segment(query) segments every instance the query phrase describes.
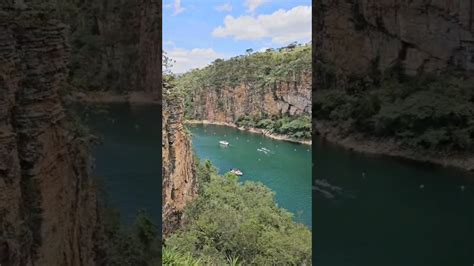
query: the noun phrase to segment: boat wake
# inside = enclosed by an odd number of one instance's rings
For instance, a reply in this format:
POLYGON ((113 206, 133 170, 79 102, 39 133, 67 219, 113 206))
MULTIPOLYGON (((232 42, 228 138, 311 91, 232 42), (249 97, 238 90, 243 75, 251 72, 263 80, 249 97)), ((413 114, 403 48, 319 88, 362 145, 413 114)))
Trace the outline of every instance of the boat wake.
POLYGON ((314 182, 313 186, 313 190, 317 191, 318 192, 326 198, 331 199, 337 198, 335 197, 338 196, 342 195, 343 191, 340 187, 332 185, 329 183, 324 179, 316 179, 314 182))

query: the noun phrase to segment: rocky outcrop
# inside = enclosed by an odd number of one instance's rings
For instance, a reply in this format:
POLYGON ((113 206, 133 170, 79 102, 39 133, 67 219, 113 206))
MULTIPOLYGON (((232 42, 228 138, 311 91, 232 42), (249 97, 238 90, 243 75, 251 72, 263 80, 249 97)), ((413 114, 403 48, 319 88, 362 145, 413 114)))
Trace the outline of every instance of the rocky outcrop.
POLYGON ((311 115, 311 74, 302 74, 298 82, 292 81, 280 81, 270 86, 259 88, 247 83, 243 83, 235 87, 213 88, 196 88, 192 96, 191 103, 188 107, 188 115, 194 119, 218 122, 234 123, 241 117, 245 116, 264 117, 281 117, 286 115, 292 116, 304 114, 311 115))
POLYGON ((386 0, 323 0, 316 2, 315 11, 315 43, 317 51, 316 57, 327 66, 316 69, 316 79, 326 78, 328 73, 334 76, 337 83, 341 84, 348 81, 357 76, 362 76, 368 73, 381 72, 398 65, 406 75, 414 75, 424 72, 441 72, 448 68, 453 68, 470 71, 474 70, 474 0, 438 0, 426 1, 422 0, 408 1, 386 0))
POLYGON ((95 265, 95 240, 97 213, 97 203, 92 183, 89 175, 90 165, 83 141, 71 134, 67 127, 66 117, 60 100, 59 91, 67 74, 67 63, 69 51, 66 39, 66 27, 58 22, 48 19, 45 13, 26 8, 23 4, 20 9, 12 8, 13 1, 1 3, 0 16, 0 265, 95 265))
POLYGON ((163 105, 162 124, 162 196, 163 203, 162 216, 163 235, 166 236, 171 232, 180 226, 183 220, 183 212, 185 205, 195 198, 197 194, 197 181, 195 175, 195 171, 190 136, 188 136, 183 126, 184 107, 181 98, 169 95, 164 97, 163 105))

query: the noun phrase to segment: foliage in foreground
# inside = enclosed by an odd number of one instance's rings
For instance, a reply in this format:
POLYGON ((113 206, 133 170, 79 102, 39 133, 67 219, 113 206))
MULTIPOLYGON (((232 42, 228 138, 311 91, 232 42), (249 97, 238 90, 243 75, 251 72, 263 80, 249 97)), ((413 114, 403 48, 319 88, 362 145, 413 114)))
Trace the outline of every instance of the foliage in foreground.
POLYGON ((189 206, 185 212, 187 219, 184 227, 171 235, 165 242, 167 252, 184 259, 194 258, 195 263, 206 265, 246 264, 262 265, 311 265, 311 232, 302 224, 293 221, 292 214, 276 205, 273 192, 261 183, 249 182, 241 183, 235 175, 229 174, 222 176, 217 175, 216 169, 207 161, 198 167, 197 172, 200 181, 200 193, 197 199, 189 206))
POLYGON ((161 258, 160 241, 161 235, 156 227, 146 213, 142 211, 139 212, 132 228, 128 229, 124 228, 120 220, 119 213, 111 209, 103 209, 101 217, 103 229, 101 255, 98 257, 101 258, 100 265, 120 266, 125 265, 150 266, 161 265, 161 258))
POLYGON ((313 104, 313 113, 317 119, 322 120, 332 121, 338 124, 340 128, 348 134, 355 132, 382 138, 392 138, 409 147, 417 149, 444 152, 474 151, 474 81, 456 73, 447 73, 440 76, 435 76, 426 74, 416 77, 397 77, 388 75, 378 84, 364 84, 353 82, 350 88, 343 89, 335 88, 318 91, 313 104))

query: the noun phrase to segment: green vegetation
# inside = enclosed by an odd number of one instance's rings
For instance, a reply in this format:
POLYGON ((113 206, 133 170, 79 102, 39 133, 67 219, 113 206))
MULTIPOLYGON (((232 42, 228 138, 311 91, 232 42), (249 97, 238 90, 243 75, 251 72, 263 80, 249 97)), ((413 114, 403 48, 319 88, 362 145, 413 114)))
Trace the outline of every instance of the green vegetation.
POLYGON ((313 111, 317 119, 332 121, 338 124, 341 129, 348 134, 355 132, 382 138, 391 138, 397 140, 403 145, 419 150, 442 152, 474 152, 474 81, 458 73, 448 73, 438 76, 425 74, 417 77, 408 77, 401 75, 399 70, 394 69, 381 76, 378 82, 370 83, 359 80, 350 83, 350 87, 342 90, 335 87, 325 90, 318 91, 313 104, 313 111))
POLYGON ((276 82, 283 81, 297 82, 301 79, 303 74, 311 75, 311 45, 301 45, 287 50, 277 50, 269 49, 264 52, 251 53, 231 58, 229 60, 217 59, 210 65, 202 69, 195 69, 179 77, 176 84, 177 89, 189 93, 197 92, 208 89, 221 90, 227 87, 235 87, 244 84, 248 84, 257 89, 269 86, 273 86, 276 82))
MULTIPOLYGON (((286 48, 276 49, 268 49, 263 52, 254 52, 249 48, 246 55, 238 56, 227 60, 217 59, 210 65, 202 69, 196 69, 176 78, 170 75, 165 76, 165 87, 170 89, 172 93, 184 99, 187 119, 195 119, 192 114, 196 104, 193 99, 201 97, 208 91, 214 90, 220 96, 220 91, 245 84, 251 87, 258 93, 265 93, 264 88, 273 88, 278 82, 300 82, 303 77, 311 74, 311 45, 298 45, 294 44, 286 48)), ((274 133, 287 135, 296 139, 311 139, 311 120, 309 115, 301 115, 290 117, 258 117, 244 116, 237 119, 236 124, 240 126, 266 129, 274 133)), ((224 103, 218 98, 217 106, 221 111, 224 107, 224 103)), ((167 57, 165 62, 170 62, 167 57)))
POLYGON ((277 118, 273 119, 267 118, 262 119, 262 118, 250 116, 245 116, 241 117, 236 121, 236 125, 240 127, 250 127, 264 129, 269 131, 272 133, 283 134, 295 139, 310 139, 312 130, 311 123, 311 117, 308 115, 302 115, 294 117, 285 116, 281 118, 277 118))
POLYGON ((232 174, 221 176, 217 175, 217 170, 208 160, 203 163, 198 163, 197 176, 199 181, 200 191, 198 198, 188 206, 185 212, 187 218, 183 227, 166 239, 164 251, 164 265, 184 265, 184 261, 191 262, 191 265, 245 265, 249 264, 258 265, 311 265, 311 232, 303 225, 292 221, 292 214, 276 205, 273 192, 261 183, 249 182, 242 183, 238 181, 238 177, 232 174))

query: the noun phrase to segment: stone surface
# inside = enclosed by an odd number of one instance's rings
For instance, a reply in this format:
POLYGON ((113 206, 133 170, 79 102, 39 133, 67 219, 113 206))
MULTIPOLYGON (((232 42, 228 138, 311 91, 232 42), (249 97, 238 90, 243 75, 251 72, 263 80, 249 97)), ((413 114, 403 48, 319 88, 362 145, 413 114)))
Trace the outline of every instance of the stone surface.
POLYGON ((197 196, 197 182, 195 172, 190 135, 187 135, 183 126, 184 107, 182 101, 179 97, 165 96, 163 103, 162 128, 162 191, 163 211, 162 215, 163 229, 163 235, 166 236, 181 225, 183 221, 183 211, 185 206, 197 196))
MULTIPOLYGON (((450 67, 470 71, 474 71, 474 2, 470 0, 439 0, 425 1, 421 0, 409 1, 385 0, 323 0, 317 2, 315 7, 316 11, 314 30, 316 49, 320 49, 316 55, 320 61, 333 66, 340 84, 344 82, 348 76, 364 75, 375 68, 382 71, 399 64, 403 67, 405 74, 414 75, 424 72, 441 72, 450 67)), ((318 77, 324 77, 320 71, 318 77)))
POLYGON ((72 135, 66 126, 65 114, 60 99, 59 90, 66 77, 69 49, 66 38, 66 27, 59 22, 50 20, 41 12, 26 8, 16 9, 3 2, 0 11, 0 265, 95 265, 95 241, 97 213, 97 201, 89 174, 90 168, 88 154, 81 139, 72 135))
POLYGON ((312 82, 310 74, 303 74, 299 82, 278 82, 273 85, 262 88, 256 88, 248 84, 241 84, 236 87, 197 89, 192 98, 192 103, 189 110, 191 118, 199 120, 207 120, 217 122, 222 122, 233 123, 241 117, 247 115, 266 117, 272 116, 277 117, 288 115, 292 116, 304 114, 311 115, 311 94, 312 82))

